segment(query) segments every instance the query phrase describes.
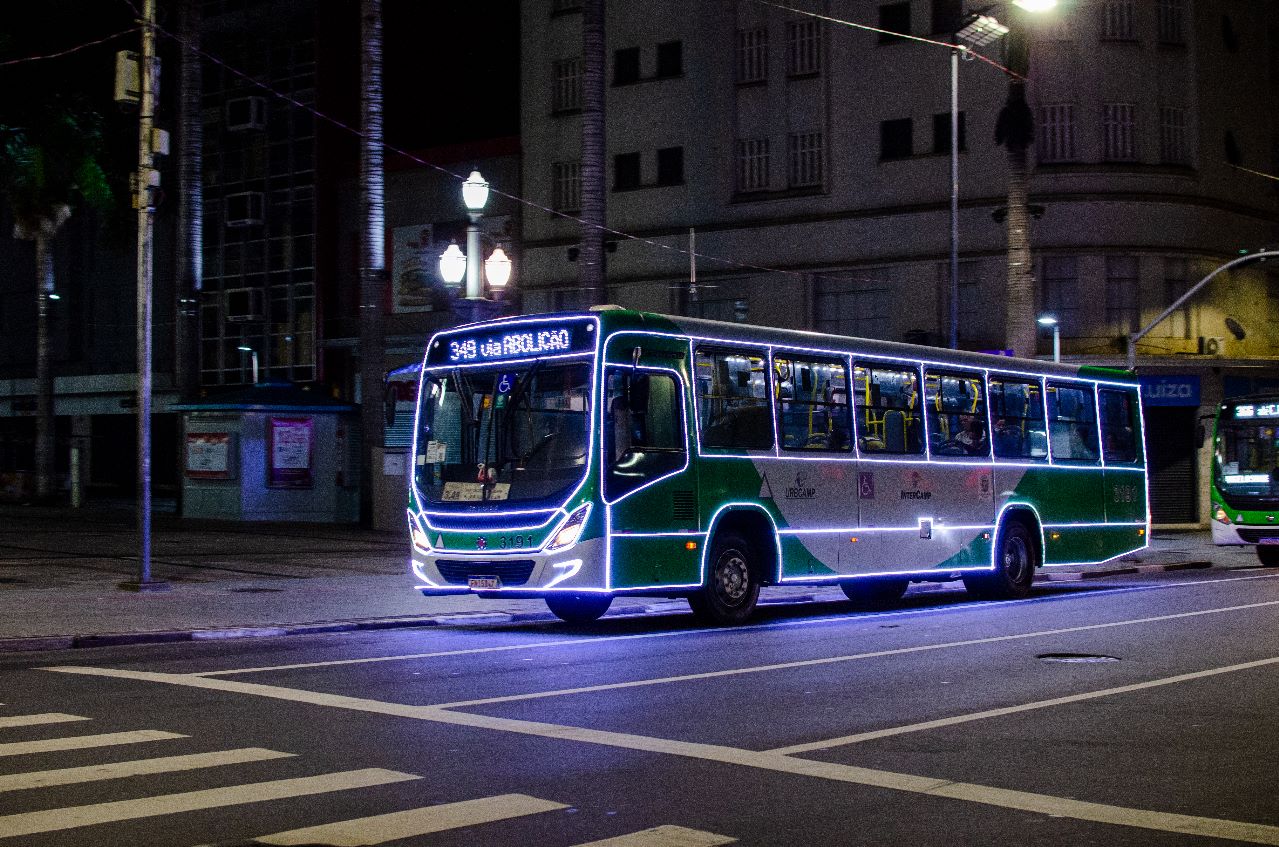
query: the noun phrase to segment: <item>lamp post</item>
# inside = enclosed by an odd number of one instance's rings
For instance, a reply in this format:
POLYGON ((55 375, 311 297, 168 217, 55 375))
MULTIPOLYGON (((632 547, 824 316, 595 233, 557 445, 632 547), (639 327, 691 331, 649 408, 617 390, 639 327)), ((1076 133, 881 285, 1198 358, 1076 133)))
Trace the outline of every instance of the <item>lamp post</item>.
POLYGON ((512 275, 512 261, 501 247, 497 247, 489 257, 481 262, 480 257, 482 253, 479 222, 489 194, 489 185, 477 170, 473 170, 462 186, 463 201, 468 211, 467 245, 465 254, 454 241, 439 258, 439 270, 441 278, 447 283, 455 285, 466 279, 465 298, 473 300, 484 299, 483 281, 481 277, 481 265, 490 288, 495 294, 504 290, 512 275))
POLYGON ((237 349, 242 352, 248 352, 251 356, 252 379, 253 385, 257 385, 259 381, 259 360, 257 352, 251 347, 247 345, 240 345, 237 349))
POLYGON ((1060 362, 1060 324, 1058 318, 1052 314, 1043 314, 1036 319, 1039 325, 1052 328, 1053 336, 1053 360, 1056 364, 1060 362))

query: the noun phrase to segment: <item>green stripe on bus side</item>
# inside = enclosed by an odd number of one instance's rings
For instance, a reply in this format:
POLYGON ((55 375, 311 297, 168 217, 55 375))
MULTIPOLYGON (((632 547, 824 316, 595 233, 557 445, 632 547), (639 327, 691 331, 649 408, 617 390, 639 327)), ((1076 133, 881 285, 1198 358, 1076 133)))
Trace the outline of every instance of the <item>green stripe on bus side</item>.
POLYGON ((1146 540, 1141 527, 1128 526, 1122 527, 1067 527, 1051 526, 1044 529, 1045 550, 1044 563, 1051 565, 1100 562, 1143 548, 1146 540))
POLYGON ((1079 522, 1095 523, 1104 521, 1103 487, 1104 471, 1100 468, 1055 469, 1043 467, 1027 469, 1008 499, 1031 504, 1038 512, 1041 520, 1046 524, 1079 522))

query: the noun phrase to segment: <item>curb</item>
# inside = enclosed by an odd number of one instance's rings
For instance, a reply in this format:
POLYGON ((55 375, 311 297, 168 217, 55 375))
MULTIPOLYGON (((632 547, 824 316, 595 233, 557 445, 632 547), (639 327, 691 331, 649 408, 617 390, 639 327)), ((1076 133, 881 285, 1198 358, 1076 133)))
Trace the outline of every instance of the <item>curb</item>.
MULTIPOLYGON (((294 625, 233 627, 127 633, 112 633, 14 638, 0 638, 0 654, 187 642, 216 641, 346 632, 391 630, 463 624, 497 624, 554 621, 559 620, 548 610, 512 612, 462 612, 447 614, 307 623, 294 625)), ((1053 582, 1071 582, 1142 573, 1210 568, 1213 564, 1205 559, 1158 564, 1136 564, 1085 571, 1047 572, 1037 575, 1036 581, 1053 582)), ((611 607, 606 617, 626 617, 675 611, 684 606, 663 598, 650 605, 633 603, 611 607)), ((817 600, 816 593, 761 600, 761 605, 786 604, 817 600)))

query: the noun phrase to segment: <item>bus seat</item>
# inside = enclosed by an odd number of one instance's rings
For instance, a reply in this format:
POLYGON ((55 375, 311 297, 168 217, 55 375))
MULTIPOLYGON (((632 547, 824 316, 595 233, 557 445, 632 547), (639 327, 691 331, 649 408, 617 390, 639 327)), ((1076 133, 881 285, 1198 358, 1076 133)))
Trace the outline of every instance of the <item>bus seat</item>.
POLYGON ((899 410, 887 410, 884 416, 884 438, 885 448, 888 452, 899 453, 906 453, 906 423, 904 413, 899 410))

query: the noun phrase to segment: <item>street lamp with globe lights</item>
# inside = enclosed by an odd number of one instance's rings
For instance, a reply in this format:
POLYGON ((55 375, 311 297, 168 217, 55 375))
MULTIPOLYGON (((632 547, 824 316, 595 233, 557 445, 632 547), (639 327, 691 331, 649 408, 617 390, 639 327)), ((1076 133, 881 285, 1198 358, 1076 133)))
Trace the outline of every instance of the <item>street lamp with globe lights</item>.
POLYGON ((468 212, 467 247, 464 254, 455 242, 450 244, 439 259, 439 269, 442 280, 452 285, 458 284, 465 278, 465 298, 472 300, 484 299, 483 282, 481 278, 481 264, 490 287, 496 292, 502 291, 510 280, 513 263, 500 246, 485 260, 481 263, 481 236, 479 224, 489 195, 489 184, 477 170, 473 170, 462 185, 463 202, 468 212))

